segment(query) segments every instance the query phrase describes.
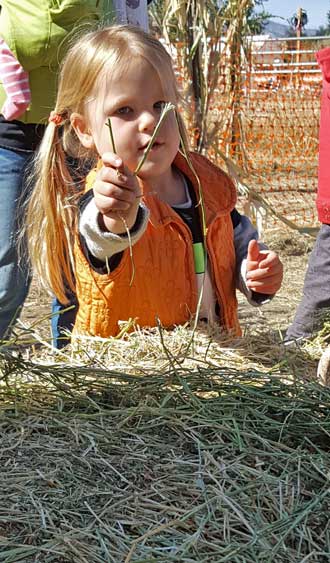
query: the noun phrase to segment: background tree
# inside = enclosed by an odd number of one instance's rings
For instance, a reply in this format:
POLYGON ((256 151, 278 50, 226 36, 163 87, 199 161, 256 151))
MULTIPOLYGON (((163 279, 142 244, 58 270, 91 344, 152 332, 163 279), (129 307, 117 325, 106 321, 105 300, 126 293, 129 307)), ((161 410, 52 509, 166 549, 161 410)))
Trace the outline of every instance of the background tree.
MULTIPOLYGON (((247 11, 246 17, 248 32, 252 34, 261 34, 272 15, 264 9, 256 11, 256 8, 264 5, 264 2, 269 0, 255 0, 251 5, 247 11)), ((165 0, 153 0, 153 1, 149 8, 153 28, 159 32, 162 32, 164 19, 167 15, 169 6, 172 3, 165 0)), ((210 4, 211 13, 215 9, 220 17, 223 16, 225 18, 230 0, 212 0, 210 4)), ((173 16, 172 22, 166 21, 169 26, 169 34, 175 30, 176 26, 175 16, 173 16)), ((189 1, 184 3, 188 5, 189 1)))
MULTIPOLYGON (((256 7, 261 6, 263 7, 264 1, 262 0, 256 0, 247 8, 246 15, 246 27, 245 31, 249 34, 257 35, 263 33, 265 26, 273 15, 263 9, 260 11, 256 11, 256 7)), ((221 2, 221 6, 220 11, 225 15, 227 10, 230 3, 230 1, 228 0, 223 1, 225 2, 221 2)))
POLYGON ((324 26, 320 26, 317 30, 316 34, 320 36, 325 35, 330 35, 330 10, 329 10, 326 15, 326 25, 324 26))
POLYGON ((264 11, 256 13, 255 8, 261 4, 261 0, 225 0, 221 2, 214 0, 154 0, 150 7, 151 24, 156 33, 163 37, 172 49, 183 73, 183 89, 185 99, 189 100, 189 105, 193 110, 190 118, 193 146, 197 151, 206 152, 220 132, 228 136, 227 145, 240 161, 242 156, 240 140, 239 108, 242 83, 242 59, 248 60, 249 42, 247 38, 261 30, 270 15, 264 11), (227 97, 224 111, 218 114, 216 118, 209 116, 215 92, 221 82, 226 90, 227 97))

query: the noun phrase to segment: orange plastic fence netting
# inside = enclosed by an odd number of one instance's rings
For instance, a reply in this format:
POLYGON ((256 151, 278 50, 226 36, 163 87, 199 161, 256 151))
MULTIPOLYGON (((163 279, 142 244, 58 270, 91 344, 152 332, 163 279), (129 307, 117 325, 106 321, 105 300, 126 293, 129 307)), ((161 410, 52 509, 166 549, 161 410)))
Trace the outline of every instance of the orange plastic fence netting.
MULTIPOLYGON (((317 222, 315 199, 317 187, 318 137, 322 80, 321 71, 316 62, 315 53, 322 48, 330 45, 330 38, 305 38, 271 39, 265 36, 251 38, 248 54, 240 52, 233 69, 233 57, 229 61, 225 43, 219 47, 216 59, 211 53, 208 65, 209 90, 201 94, 201 127, 190 117, 189 126, 193 142, 202 131, 203 142, 202 151, 218 164, 223 167, 223 153, 239 166, 245 173, 244 182, 259 194, 280 213, 297 225, 316 226, 317 222)), ((191 82, 187 85, 187 72, 185 64, 184 49, 181 44, 175 50, 178 77, 190 106, 196 108, 191 82)))

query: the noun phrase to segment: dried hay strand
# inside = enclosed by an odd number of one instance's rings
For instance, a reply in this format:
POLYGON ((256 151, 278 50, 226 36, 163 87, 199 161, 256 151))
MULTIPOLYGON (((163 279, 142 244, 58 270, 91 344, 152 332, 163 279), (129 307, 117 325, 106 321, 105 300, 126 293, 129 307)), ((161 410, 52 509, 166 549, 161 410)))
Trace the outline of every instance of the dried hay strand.
MULTIPOLYGON (((223 332, 219 326, 208 327, 204 322, 183 325, 167 331, 160 326, 154 329, 141 329, 134 324, 134 319, 121 323, 120 337, 105 338, 85 336, 71 338, 71 345, 61 350, 56 350, 45 340, 41 338, 38 332, 38 324, 28 327, 20 321, 21 330, 17 329, 11 341, 6 342, 8 346, 13 345, 24 354, 25 359, 30 359, 39 366, 56 365, 59 371, 63 368, 74 388, 77 382, 69 376, 76 368, 80 368, 80 380, 84 369, 87 374, 100 373, 99 380, 115 366, 115 372, 139 376, 156 375, 164 376, 168 371, 179 370, 183 373, 192 369, 222 367, 245 372, 250 369, 270 373, 279 374, 284 377, 311 379, 315 378, 317 354, 313 348, 299 348, 287 351, 282 345, 282 337, 279 331, 265 330, 265 323, 253 321, 252 326, 245 326, 243 338, 235 338, 223 332), (36 350, 34 344, 38 344, 42 346, 36 350)), ((290 297, 285 294, 283 300, 285 307, 290 297)), ((20 374, 19 381, 22 386, 24 379, 20 374)), ((43 384, 45 380, 46 367, 43 376, 43 384)), ((251 318, 251 309, 248 309, 251 318)))
POLYGON ((329 510, 330 444, 330 391, 326 388, 291 373, 287 354, 274 366, 274 351, 269 347, 268 359, 262 366, 260 358, 242 351, 243 341, 228 342, 220 336, 196 331, 193 350, 184 346, 191 336, 187 327, 180 327, 172 333, 151 331, 147 334, 137 331, 119 340, 77 341, 61 355, 39 352, 31 356, 5 353, 0 354, 1 442, 0 562, 87 563, 174 562, 186 563, 328 561, 330 550, 329 510))

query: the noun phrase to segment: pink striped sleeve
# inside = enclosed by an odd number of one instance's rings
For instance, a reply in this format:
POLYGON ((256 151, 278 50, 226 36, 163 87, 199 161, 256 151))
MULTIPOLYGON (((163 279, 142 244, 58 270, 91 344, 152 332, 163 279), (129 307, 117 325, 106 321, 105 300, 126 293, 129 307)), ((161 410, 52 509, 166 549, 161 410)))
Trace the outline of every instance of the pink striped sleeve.
POLYGON ((24 70, 11 51, 8 46, 2 38, 0 38, 0 80, 7 95, 7 98, 1 110, 1 112, 7 120, 18 119, 27 109, 31 101, 31 97, 28 73, 24 70))

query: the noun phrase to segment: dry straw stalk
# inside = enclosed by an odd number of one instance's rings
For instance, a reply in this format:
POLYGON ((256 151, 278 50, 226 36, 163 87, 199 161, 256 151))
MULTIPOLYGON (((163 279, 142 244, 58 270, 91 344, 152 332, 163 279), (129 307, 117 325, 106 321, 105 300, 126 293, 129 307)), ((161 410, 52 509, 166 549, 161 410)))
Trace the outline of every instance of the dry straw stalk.
POLYGON ((329 552, 330 390, 292 375, 288 356, 275 363, 266 342, 263 355, 260 336, 258 352, 264 361, 263 372, 254 354, 241 349, 243 341, 231 341, 199 332, 196 336, 195 355, 188 358, 182 354, 190 329, 179 326, 175 333, 164 333, 161 343, 156 331, 132 333, 122 340, 88 339, 77 341, 59 357, 43 354, 26 359, 9 353, 0 355, 1 437, 0 562, 87 563, 173 562, 208 563, 255 561, 293 563, 297 561, 326 562, 329 552), (272 369, 266 367, 267 349, 272 369))

